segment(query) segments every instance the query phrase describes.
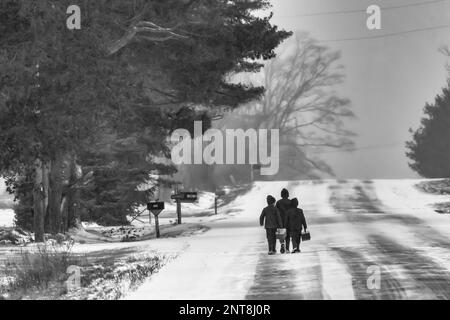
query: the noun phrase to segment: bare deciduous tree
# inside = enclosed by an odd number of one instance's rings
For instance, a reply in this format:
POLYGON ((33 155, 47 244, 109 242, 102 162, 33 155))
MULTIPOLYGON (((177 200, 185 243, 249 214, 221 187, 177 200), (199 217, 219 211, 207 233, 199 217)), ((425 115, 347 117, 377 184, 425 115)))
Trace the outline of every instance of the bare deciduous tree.
POLYGON ((353 145, 352 139, 353 133, 345 128, 345 120, 354 117, 349 99, 343 98, 336 92, 336 86, 342 83, 343 79, 342 66, 338 64, 340 53, 332 50, 312 39, 307 34, 301 33, 286 45, 282 54, 267 64, 259 81, 263 82, 266 92, 260 101, 253 102, 235 111, 222 122, 223 127, 232 123, 248 128, 256 128, 279 129, 280 137, 280 156, 281 168, 290 171, 282 176, 292 177, 292 173, 296 173, 297 177, 316 177, 318 172, 332 173, 331 168, 318 158, 313 155, 325 148, 351 149, 353 145))

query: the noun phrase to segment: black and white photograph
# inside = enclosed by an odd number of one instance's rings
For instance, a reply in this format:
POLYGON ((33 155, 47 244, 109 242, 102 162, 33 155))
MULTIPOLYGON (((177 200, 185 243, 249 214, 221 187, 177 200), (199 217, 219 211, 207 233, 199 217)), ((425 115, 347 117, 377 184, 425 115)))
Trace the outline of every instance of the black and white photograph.
POLYGON ((199 319, 276 318, 284 305, 305 317, 300 300, 450 300, 450 0, 0 0, 0 300, 123 300, 167 301, 167 308, 177 319, 192 318, 199 319))

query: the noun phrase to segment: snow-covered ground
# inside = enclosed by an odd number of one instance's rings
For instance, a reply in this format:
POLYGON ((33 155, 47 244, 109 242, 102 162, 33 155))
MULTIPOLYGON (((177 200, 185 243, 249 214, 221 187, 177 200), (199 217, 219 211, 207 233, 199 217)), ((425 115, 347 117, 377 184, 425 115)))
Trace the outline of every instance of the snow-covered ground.
MULTIPOLYGON (((0 227, 9 227, 13 226, 14 216, 13 210, 9 209, 2 209, 0 206, 0 227)), ((6 187, 3 179, 1 177, 0 179, 0 204, 11 203, 13 198, 9 195, 8 195, 6 191, 6 187)))
POLYGON ((0 209, 0 227, 9 227, 13 226, 14 217, 14 213, 12 209, 0 209))

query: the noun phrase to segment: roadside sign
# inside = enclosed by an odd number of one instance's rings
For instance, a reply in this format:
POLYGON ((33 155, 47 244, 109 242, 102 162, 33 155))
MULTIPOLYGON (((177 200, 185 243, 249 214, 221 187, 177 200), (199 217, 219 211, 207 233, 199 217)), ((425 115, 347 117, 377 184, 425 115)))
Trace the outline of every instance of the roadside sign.
POLYGON ((147 204, 147 208, 151 213, 152 211, 153 215, 157 216, 164 210, 165 206, 164 202, 151 202, 147 204))
POLYGON ((182 192, 183 198, 182 196, 181 202, 194 202, 198 200, 198 193, 196 192, 182 192))

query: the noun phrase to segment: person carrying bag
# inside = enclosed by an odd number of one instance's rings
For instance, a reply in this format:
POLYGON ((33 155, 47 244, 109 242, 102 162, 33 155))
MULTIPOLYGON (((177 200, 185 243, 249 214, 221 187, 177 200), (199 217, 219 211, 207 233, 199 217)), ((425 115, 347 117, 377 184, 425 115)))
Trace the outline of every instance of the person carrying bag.
POLYGON ((278 228, 276 232, 276 239, 278 239, 279 240, 281 244, 281 248, 280 252, 283 253, 283 245, 287 236, 287 230, 284 228, 278 228))
POLYGON ((289 230, 288 233, 291 238, 293 245, 293 249, 292 253, 296 253, 300 252, 300 244, 303 236, 305 240, 310 240, 310 235, 308 230, 307 232, 307 226, 305 217, 302 209, 298 208, 298 201, 296 197, 290 201, 292 206, 287 212, 286 223, 286 228, 289 230), (302 226, 305 232, 302 235, 302 226))
POLYGON ((289 251, 289 231, 286 227, 286 219, 287 211, 290 209, 291 205, 291 201, 289 198, 289 193, 287 189, 283 188, 281 191, 281 199, 277 201, 275 206, 279 210, 283 225, 282 228, 284 228, 284 234, 283 236, 283 231, 280 231, 279 236, 277 234, 277 238, 280 242, 281 247, 280 252, 281 253, 288 253, 289 251))

